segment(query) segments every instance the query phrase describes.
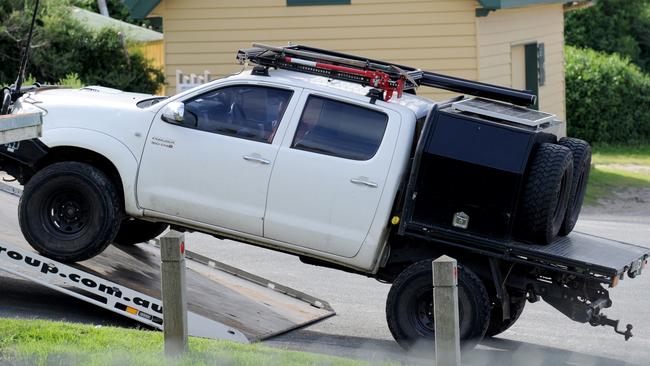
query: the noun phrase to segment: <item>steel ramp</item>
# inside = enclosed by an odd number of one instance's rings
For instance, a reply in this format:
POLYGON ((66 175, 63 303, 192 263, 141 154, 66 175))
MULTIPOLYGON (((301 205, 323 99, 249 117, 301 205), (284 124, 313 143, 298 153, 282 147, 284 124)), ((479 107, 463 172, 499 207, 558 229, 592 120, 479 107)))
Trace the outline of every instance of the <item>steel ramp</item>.
MULTIPOLYGON (((162 303, 160 293, 160 263, 159 248, 153 244, 141 244, 134 246, 111 246, 99 256, 77 264, 68 265, 37 255, 22 238, 16 220, 16 198, 0 191, 0 269, 132 319, 157 329, 163 329, 162 303)), ((305 326, 334 315, 334 311, 326 302, 192 252, 186 250, 188 311, 188 331, 191 336, 229 340, 246 343, 258 341, 305 326)))

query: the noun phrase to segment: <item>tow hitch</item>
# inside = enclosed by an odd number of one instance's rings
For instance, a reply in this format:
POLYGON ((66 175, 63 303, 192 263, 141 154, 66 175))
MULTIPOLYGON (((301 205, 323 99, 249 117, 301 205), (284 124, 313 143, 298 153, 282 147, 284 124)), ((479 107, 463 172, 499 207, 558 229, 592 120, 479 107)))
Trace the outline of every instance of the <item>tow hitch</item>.
POLYGON ((600 284, 595 285, 577 286, 573 288, 567 288, 559 289, 540 285, 532 295, 536 295, 541 292, 541 297, 549 304, 573 320, 582 323, 588 323, 593 326, 611 326, 617 334, 623 335, 626 341, 633 336, 632 332, 633 326, 627 323, 625 331, 619 330, 620 321, 610 319, 605 315, 600 312, 604 309, 609 308, 613 305, 608 291, 602 288, 600 284))
POLYGON ((624 336, 625 340, 628 341, 633 335, 631 331, 634 327, 630 324, 626 324, 626 330, 622 331, 618 329, 620 321, 616 320, 609 319, 606 315, 602 314, 595 314, 590 321, 591 326, 612 326, 615 332, 624 336))

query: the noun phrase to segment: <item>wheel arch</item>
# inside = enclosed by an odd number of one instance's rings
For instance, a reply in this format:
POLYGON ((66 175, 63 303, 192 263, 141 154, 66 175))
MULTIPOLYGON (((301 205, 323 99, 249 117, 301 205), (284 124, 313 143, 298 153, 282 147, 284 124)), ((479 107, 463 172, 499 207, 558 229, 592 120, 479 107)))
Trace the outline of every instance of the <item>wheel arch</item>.
POLYGON ((48 147, 48 153, 37 162, 36 171, 57 162, 66 161, 76 161, 90 164, 102 170, 111 178, 118 188, 124 209, 128 215, 141 216, 142 210, 137 207, 135 193, 135 184, 138 166, 138 162, 134 154, 122 143, 118 140, 105 134, 91 130, 66 128, 47 131, 42 140, 48 147))

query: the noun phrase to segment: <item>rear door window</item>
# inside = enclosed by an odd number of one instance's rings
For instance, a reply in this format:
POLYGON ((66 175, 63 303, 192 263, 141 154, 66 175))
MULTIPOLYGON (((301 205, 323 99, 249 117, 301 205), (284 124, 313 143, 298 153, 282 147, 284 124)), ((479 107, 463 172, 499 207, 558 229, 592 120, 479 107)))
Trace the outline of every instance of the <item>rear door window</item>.
POLYGON ((363 161, 371 159, 376 153, 382 141, 388 122, 388 116, 381 112, 355 105, 317 96, 309 96, 298 125, 292 144, 292 148, 348 159, 363 161))

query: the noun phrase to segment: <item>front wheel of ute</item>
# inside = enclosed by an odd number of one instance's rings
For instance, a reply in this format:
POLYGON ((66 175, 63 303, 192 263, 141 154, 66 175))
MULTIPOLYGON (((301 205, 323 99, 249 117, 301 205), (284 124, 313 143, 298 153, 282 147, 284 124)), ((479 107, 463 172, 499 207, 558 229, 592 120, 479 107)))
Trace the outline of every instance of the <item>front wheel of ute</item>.
POLYGON ((114 239, 122 218, 118 191, 112 181, 100 170, 90 165, 77 162, 64 162, 53 164, 39 171, 26 185, 19 203, 18 213, 19 223, 23 234, 32 247, 45 256, 63 262, 76 262, 91 258, 101 253, 114 239))
MULTIPOLYGON (((431 260, 423 260, 408 267, 396 278, 389 292, 386 308, 387 323, 394 338, 402 348, 409 349, 421 347, 431 349, 435 335, 433 313, 433 298, 432 265, 431 260)), ((482 282, 469 268, 458 265, 459 334, 462 349, 471 349, 484 337, 490 320, 490 300, 486 289, 482 282)))

